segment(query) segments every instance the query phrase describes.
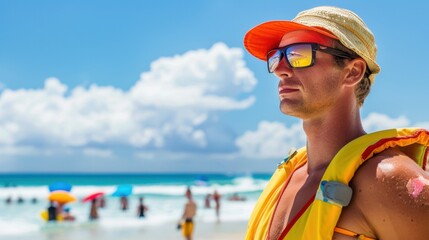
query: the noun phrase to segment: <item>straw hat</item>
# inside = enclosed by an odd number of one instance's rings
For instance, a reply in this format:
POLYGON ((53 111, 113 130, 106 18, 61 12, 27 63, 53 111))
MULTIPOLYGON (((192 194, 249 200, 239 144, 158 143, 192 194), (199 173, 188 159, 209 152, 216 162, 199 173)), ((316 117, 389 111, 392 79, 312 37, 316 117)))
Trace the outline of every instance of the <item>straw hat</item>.
POLYGON ((277 48, 284 34, 298 30, 306 30, 315 31, 331 38, 339 40, 344 46, 353 51, 365 60, 371 72, 370 79, 372 84, 376 74, 380 72, 380 68, 376 62, 376 57, 377 49, 373 34, 360 17, 350 10, 335 7, 323 6, 300 12, 292 21, 271 21, 263 23, 253 28, 246 33, 244 40, 244 46, 252 55, 262 60, 266 61, 266 55, 269 50, 277 48))

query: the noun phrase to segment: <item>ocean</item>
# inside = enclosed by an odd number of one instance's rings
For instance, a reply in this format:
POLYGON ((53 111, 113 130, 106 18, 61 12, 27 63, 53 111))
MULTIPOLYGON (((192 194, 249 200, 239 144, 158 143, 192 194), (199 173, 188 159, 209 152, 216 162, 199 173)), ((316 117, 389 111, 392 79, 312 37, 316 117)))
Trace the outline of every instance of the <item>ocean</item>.
MULTIPOLYGON (((211 194, 216 190, 222 195, 221 202, 220 219, 222 223, 235 222, 246 222, 249 218, 252 210, 260 194, 270 178, 270 174, 236 175, 212 174, 2 174, 0 178, 0 226, 0 239, 48 239, 52 240, 67 239, 136 239, 134 235, 149 236, 155 235, 144 235, 152 229, 161 229, 166 226, 175 226, 183 213, 183 207, 186 201, 184 195, 186 188, 190 187, 198 207, 197 215, 195 219, 196 223, 217 223, 213 201, 210 208, 205 208, 204 203, 206 195, 211 194), (41 218, 40 213, 48 208, 49 185, 56 182, 65 182, 72 186, 70 192, 77 200, 66 205, 77 219, 72 222, 47 222, 41 218), (106 202, 106 206, 98 210, 100 218, 94 222, 89 220, 90 203, 82 202, 82 198, 96 192, 103 192, 106 202), (128 196, 129 202, 129 210, 121 211, 119 198, 113 195, 118 186, 123 184, 132 185, 132 193, 128 196), (137 218, 137 206, 139 197, 144 197, 144 202, 148 209, 145 218, 137 218), (245 201, 232 201, 227 198, 237 193, 245 201), (130 231, 135 234, 125 238, 130 231), (10 203, 5 202, 8 198, 12 199, 10 203)), ((165 236, 173 236, 174 227, 170 228, 165 236)), ((160 232, 158 236, 162 237, 164 233, 160 232)))

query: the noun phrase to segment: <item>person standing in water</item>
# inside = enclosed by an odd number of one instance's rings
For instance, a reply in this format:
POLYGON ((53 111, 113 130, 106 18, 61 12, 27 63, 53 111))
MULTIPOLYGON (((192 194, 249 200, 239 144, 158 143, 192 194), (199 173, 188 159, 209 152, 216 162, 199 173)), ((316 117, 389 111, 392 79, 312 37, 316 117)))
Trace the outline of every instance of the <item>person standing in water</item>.
POLYGON ((182 229, 182 233, 186 240, 191 240, 194 228, 193 218, 195 217, 197 210, 197 206, 193 199, 192 194, 192 193, 189 187, 188 187, 185 194, 187 201, 184 207, 184 211, 181 220, 178 227, 182 229))
POLYGON ((215 210, 217 221, 218 222, 220 222, 220 202, 221 196, 216 189, 213 194, 213 199, 215 203, 215 210))
POLYGON ((128 198, 125 196, 121 196, 120 201, 121 210, 125 211, 128 210, 128 198))
POLYGON ((148 208, 143 202, 144 198, 142 197, 139 198, 139 203, 137 209, 138 217, 140 218, 144 218, 145 216, 145 214, 148 209, 148 208))
POLYGON ((57 210, 56 206, 55 206, 53 201, 50 201, 49 207, 47 208, 48 216, 48 221, 56 221, 57 219, 57 210))
POLYGON ((91 202, 90 211, 89 219, 92 220, 97 220, 99 217, 98 213, 98 209, 96 208, 98 208, 97 199, 93 199, 91 202))
POLYGON ((207 208, 211 208, 211 201, 212 195, 210 194, 206 194, 204 201, 204 207, 207 208))

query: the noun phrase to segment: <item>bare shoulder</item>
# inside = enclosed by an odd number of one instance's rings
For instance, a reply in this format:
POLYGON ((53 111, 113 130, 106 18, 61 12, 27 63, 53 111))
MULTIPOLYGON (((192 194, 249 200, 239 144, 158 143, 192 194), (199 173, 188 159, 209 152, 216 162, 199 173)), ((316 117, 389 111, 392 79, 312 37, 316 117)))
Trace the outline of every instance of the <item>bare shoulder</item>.
POLYGON ((364 217, 380 239, 427 239, 429 235, 429 228, 426 226, 429 221, 429 174, 419 167, 414 161, 397 149, 388 149, 368 160, 360 167, 352 180, 351 184, 354 189, 354 197, 364 217))
POLYGON ((187 202, 186 206, 190 207, 194 207, 192 208, 196 207, 196 205, 195 201, 192 200, 192 201, 187 202))

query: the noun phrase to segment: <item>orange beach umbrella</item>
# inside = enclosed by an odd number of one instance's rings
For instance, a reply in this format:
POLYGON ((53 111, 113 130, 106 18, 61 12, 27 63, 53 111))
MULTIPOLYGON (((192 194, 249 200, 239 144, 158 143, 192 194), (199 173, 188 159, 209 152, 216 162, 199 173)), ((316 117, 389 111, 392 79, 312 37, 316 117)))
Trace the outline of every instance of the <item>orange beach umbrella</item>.
POLYGON ((77 199, 69 192, 61 190, 57 190, 50 193, 48 198, 50 201, 54 201, 59 203, 62 204, 63 204, 75 201, 77 199))

